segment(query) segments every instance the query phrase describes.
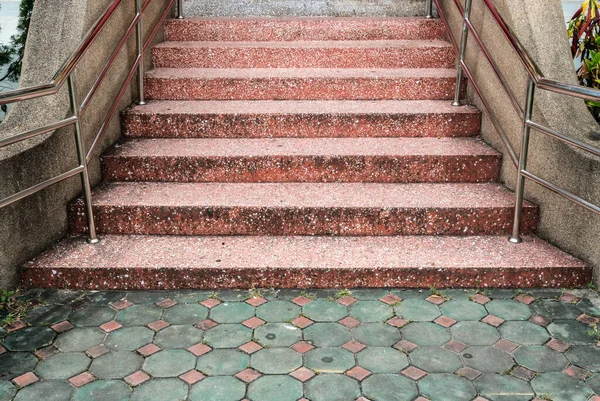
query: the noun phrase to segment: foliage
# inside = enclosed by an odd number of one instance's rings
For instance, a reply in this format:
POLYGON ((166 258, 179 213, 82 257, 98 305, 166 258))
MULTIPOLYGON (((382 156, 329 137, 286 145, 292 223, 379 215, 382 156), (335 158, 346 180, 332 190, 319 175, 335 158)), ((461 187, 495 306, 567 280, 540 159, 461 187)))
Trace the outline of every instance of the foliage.
POLYGON ((35 305, 39 305, 41 303, 37 300, 31 300, 23 299, 17 291, 0 290, 0 327, 8 325, 20 319, 35 305))

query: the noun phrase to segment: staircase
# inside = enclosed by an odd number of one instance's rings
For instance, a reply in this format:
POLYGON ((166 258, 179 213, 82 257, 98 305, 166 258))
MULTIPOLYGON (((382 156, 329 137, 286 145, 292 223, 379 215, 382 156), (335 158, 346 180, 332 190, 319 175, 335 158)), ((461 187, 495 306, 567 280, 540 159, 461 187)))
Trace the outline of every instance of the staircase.
POLYGON ((454 107, 449 104, 455 89, 454 53, 439 19, 382 18, 190 18, 166 23, 167 41, 153 48, 153 68, 144 79, 148 104, 132 106, 122 114, 123 140, 103 156, 104 182, 93 194, 96 223, 103 236, 101 244, 87 245, 80 235, 87 231, 82 200, 75 200, 69 208, 72 236, 24 266, 23 279, 27 286, 96 289, 240 288, 261 287, 475 287, 569 287, 586 285, 592 271, 581 262, 534 236, 538 211, 534 204, 525 204, 523 215, 524 244, 508 244, 515 195, 497 182, 502 155, 478 139, 481 113, 471 106, 454 107))

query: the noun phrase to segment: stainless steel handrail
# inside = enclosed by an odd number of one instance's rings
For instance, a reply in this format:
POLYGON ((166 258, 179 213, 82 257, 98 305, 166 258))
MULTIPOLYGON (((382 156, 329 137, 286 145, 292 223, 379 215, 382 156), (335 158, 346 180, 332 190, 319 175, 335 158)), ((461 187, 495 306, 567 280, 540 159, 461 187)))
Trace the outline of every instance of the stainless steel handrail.
MULTIPOLYGON (((142 37, 142 22, 144 12, 152 0, 135 0, 135 15, 124 34, 117 44, 82 102, 78 102, 74 73, 81 60, 94 41, 102 32, 108 22, 123 0, 113 0, 103 13, 94 23, 76 49, 57 71, 50 82, 43 84, 0 93, 0 104, 15 103, 56 94, 67 81, 68 87, 69 107, 72 115, 57 122, 16 134, 0 140, 0 148, 20 142, 70 125, 74 126, 78 163, 77 167, 48 179, 0 200, 0 208, 7 206, 57 183, 79 174, 81 178, 86 215, 89 232, 88 243, 99 243, 95 227, 91 196, 91 187, 88 166, 94 152, 116 111, 132 79, 137 73, 138 81, 138 104, 144 104, 143 58, 145 52, 151 44, 153 39, 172 9, 176 0, 170 0, 145 42, 142 37), (97 90, 101 85, 123 46, 133 33, 135 27, 137 56, 110 109, 87 152, 86 151, 82 133, 81 119, 97 90)), ((183 18, 182 0, 177 0, 177 17, 183 18)))

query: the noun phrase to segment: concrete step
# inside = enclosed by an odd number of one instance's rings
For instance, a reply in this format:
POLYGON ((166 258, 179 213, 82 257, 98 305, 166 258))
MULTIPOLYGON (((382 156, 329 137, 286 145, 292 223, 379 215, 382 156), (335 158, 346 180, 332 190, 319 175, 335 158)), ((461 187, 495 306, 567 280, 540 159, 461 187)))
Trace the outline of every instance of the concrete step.
POLYGON ((300 18, 296 17, 273 18, 265 17, 241 18, 222 18, 193 17, 184 19, 170 19, 165 22, 165 35, 167 41, 310 41, 359 40, 445 40, 446 34, 443 22, 439 19, 428 19, 412 17, 396 18, 377 17, 337 18, 309 17, 300 18))
POLYGON ((425 182, 484 182, 497 180, 501 162, 500 154, 479 140, 471 138, 280 138, 260 139, 133 139, 118 145, 103 156, 103 172, 105 181, 165 181, 188 182, 425 182))
POLYGON ((310 137, 457 137, 478 135, 482 113, 470 106, 453 107, 448 101, 426 101, 152 101, 142 106, 132 106, 122 114, 123 132, 125 136, 136 137, 179 138, 221 138, 310 137))
MULTIPOLYGON (((96 221, 99 232, 112 234, 229 235, 344 235, 348 236, 391 235, 493 235, 510 233, 515 195, 499 184, 392 184, 370 183, 166 183, 136 182, 132 183, 109 183, 96 190, 93 195, 96 221)), ((83 203, 78 199, 69 206, 71 232, 78 233, 87 231, 83 203)), ((533 204, 526 203, 522 225, 524 232, 530 232, 536 228, 537 209, 533 204)))
POLYGON ((211 289, 234 288, 318 288, 393 287, 441 288, 454 287, 544 287, 567 288, 584 286, 591 280, 591 269, 581 262, 536 237, 526 237, 521 245, 510 244, 505 236, 476 237, 470 236, 322 237, 247 237, 109 236, 96 245, 89 245, 80 237, 66 239, 25 266, 23 273, 24 286, 81 289, 211 289))
POLYGON ((399 100, 427 100, 452 99, 455 93, 456 71, 452 69, 425 68, 421 69, 404 68, 400 69, 335 69, 317 68, 291 69, 285 68, 227 69, 205 68, 162 68, 149 71, 145 78, 145 94, 148 99, 175 100, 399 100))
POLYGON ((364 41, 330 41, 258 42, 254 41, 244 42, 170 42, 164 42, 157 45, 152 49, 152 58, 155 68, 453 68, 455 56, 451 43, 439 40, 364 41))

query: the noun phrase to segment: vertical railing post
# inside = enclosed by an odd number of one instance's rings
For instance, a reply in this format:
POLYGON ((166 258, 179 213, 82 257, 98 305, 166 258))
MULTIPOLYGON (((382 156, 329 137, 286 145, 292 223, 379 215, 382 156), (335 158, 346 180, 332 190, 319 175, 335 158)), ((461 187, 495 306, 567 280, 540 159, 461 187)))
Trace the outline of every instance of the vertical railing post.
POLYGON ((144 58, 143 49, 142 26, 142 18, 141 14, 142 0, 135 0, 136 13, 139 18, 136 24, 136 41, 137 53, 139 61, 138 68, 138 87, 139 97, 138 104, 143 105, 146 103, 144 97, 144 58))
POLYGON ((430 19, 433 18, 433 0, 427 0, 426 5, 426 13, 425 17, 426 19, 430 19))
POLYGON ((182 19, 184 18, 183 13, 183 0, 178 0, 177 3, 177 17, 178 19, 182 19))
POLYGON ((95 244, 99 242, 96 231, 93 213, 91 193, 91 187, 88 168, 83 140, 81 132, 81 126, 79 114, 79 108, 77 100, 75 81, 72 72, 68 78, 68 87, 70 106, 73 114, 76 118, 75 127, 75 134, 77 153, 79 165, 83 167, 83 171, 81 173, 81 180, 83 192, 83 197, 88 225, 89 231, 89 236, 87 241, 92 244, 95 244))
POLYGON ((472 0, 465 0, 465 7, 464 11, 462 31, 459 52, 459 57, 457 63, 457 70, 456 87, 455 96, 452 105, 455 106, 460 106, 460 102, 462 87, 463 72, 462 63, 464 62, 468 36, 468 22, 470 18, 470 14, 471 10, 472 0))
POLYGON ((514 220, 512 234, 509 239, 509 242, 516 244, 523 242, 520 236, 520 225, 522 216, 522 212, 524 193, 525 178, 522 172, 526 170, 527 164, 528 151, 530 136, 530 128, 528 124, 531 120, 533 105, 535 90, 535 86, 532 78, 529 78, 528 83, 526 99, 526 104, 523 123, 522 134, 521 148, 518 167, 516 186, 516 194, 514 220))

